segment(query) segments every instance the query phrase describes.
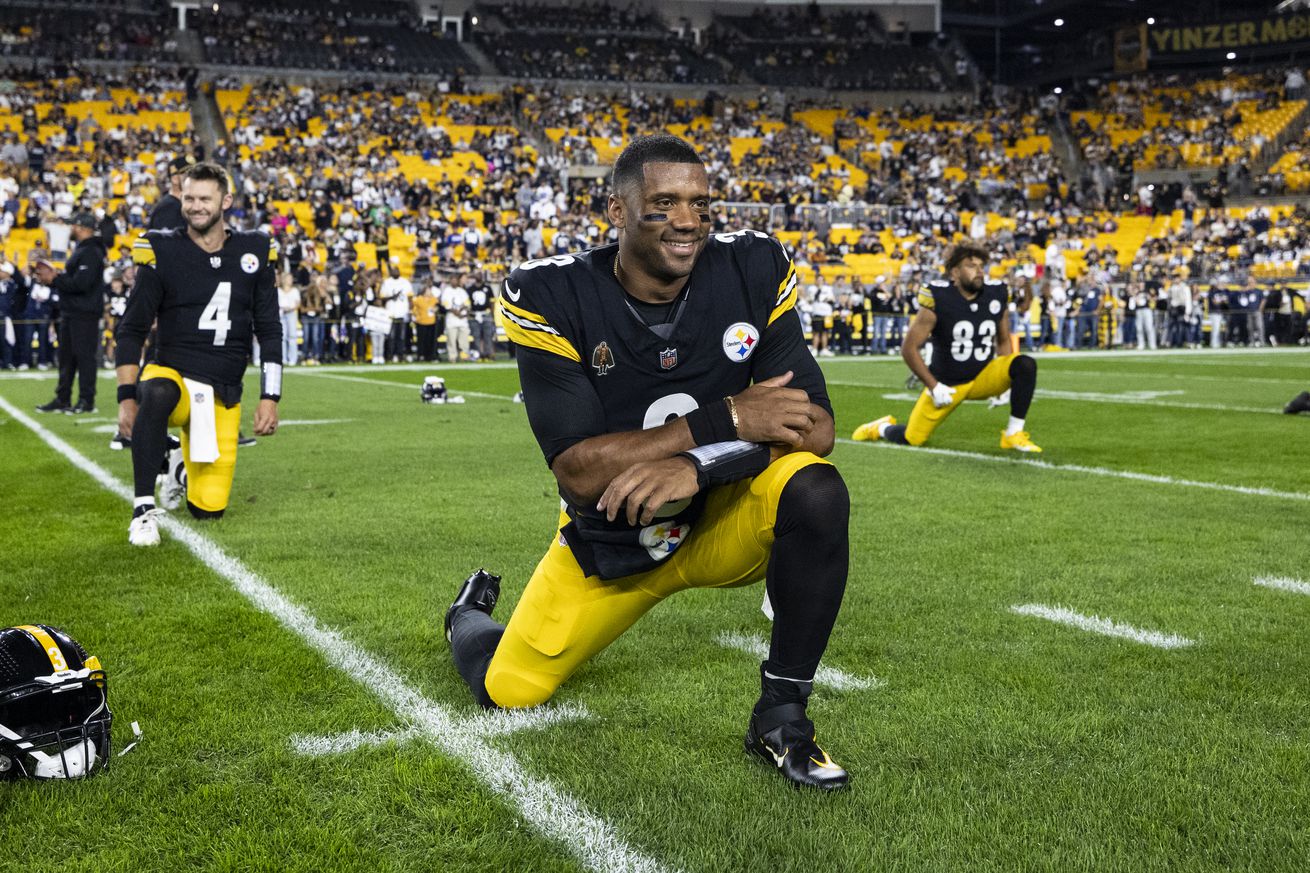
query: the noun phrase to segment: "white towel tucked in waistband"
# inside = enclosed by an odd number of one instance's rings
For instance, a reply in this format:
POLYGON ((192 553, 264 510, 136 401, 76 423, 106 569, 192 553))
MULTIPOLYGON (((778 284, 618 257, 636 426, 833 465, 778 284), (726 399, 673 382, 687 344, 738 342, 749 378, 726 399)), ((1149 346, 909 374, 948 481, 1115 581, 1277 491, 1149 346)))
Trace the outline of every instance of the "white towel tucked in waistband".
POLYGON ((189 448, 190 461, 197 463, 211 463, 217 461, 220 455, 216 431, 216 414, 214 392, 212 386, 189 379, 182 378, 190 399, 189 448))

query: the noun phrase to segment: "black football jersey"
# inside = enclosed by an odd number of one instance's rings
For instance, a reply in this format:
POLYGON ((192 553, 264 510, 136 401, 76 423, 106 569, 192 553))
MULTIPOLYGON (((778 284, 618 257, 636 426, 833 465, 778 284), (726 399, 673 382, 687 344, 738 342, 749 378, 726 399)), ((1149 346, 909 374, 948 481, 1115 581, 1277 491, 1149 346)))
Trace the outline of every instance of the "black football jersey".
POLYGON ((259 339, 262 361, 281 364, 282 338, 274 280, 277 245, 267 234, 256 231, 230 231, 221 250, 211 253, 199 248, 183 228, 150 231, 133 243, 133 258, 138 274, 116 335, 118 364, 137 364, 142 342, 156 317, 158 322, 154 361, 187 377, 213 385, 218 396, 229 406, 239 401, 242 380, 255 336, 259 339))
POLYGON ((956 385, 973 380, 995 356, 1001 320, 1007 318, 1009 297, 1007 287, 1004 283, 989 280, 985 281, 981 292, 971 300, 966 298, 953 282, 944 279, 929 281, 917 296, 920 307, 933 310, 937 319, 930 336, 933 347, 932 359, 929 368, 936 379, 948 385, 956 385))
MULTIPOLYGON (((548 463, 574 443, 592 436, 657 427, 700 406, 739 393, 753 383, 793 370, 790 386, 807 391, 812 401, 832 414, 822 374, 806 347, 796 312, 797 280, 794 267, 778 242, 754 230, 711 235, 695 265, 669 324, 648 327, 613 274, 617 244, 523 263, 507 278, 499 304, 507 336, 522 348, 519 365, 530 421, 548 463)), ((571 522, 562 532, 586 573, 612 578, 650 569, 674 550, 693 526, 703 504, 703 496, 665 506, 653 524, 638 530, 619 520, 611 524, 591 506, 566 505, 571 522)))

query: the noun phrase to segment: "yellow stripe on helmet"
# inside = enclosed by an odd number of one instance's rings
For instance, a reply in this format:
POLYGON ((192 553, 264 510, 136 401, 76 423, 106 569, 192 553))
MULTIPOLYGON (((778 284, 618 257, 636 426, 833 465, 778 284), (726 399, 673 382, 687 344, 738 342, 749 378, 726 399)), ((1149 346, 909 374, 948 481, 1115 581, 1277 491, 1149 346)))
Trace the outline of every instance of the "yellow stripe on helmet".
POLYGON ((35 626, 18 626, 18 629, 25 631, 38 642, 46 653, 53 667, 53 672, 62 672, 70 669, 62 650, 53 638, 42 628, 35 626))

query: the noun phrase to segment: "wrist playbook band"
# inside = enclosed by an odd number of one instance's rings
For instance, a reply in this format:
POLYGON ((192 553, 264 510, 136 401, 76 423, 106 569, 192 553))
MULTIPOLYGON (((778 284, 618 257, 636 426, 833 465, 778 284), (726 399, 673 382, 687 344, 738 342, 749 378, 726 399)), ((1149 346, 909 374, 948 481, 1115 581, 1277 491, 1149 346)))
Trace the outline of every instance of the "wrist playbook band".
POLYGON ((281 393, 283 369, 280 363, 265 362, 261 366, 261 399, 270 399, 276 401, 280 400, 281 393))
POLYGON ((770 448, 764 444, 738 440, 731 440, 696 447, 679 455, 690 459, 696 467, 698 486, 703 487, 726 484, 758 475, 768 467, 770 459, 770 448))

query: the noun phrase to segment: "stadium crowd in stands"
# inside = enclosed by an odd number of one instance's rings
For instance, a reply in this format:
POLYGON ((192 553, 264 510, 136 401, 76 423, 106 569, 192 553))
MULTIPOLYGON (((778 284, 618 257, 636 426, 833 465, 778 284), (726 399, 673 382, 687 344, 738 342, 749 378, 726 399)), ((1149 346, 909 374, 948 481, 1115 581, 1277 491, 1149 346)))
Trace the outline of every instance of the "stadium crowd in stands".
MULTIPOLYGON (((704 157, 717 198, 716 231, 748 225, 775 234, 790 249, 805 284, 800 306, 818 353, 894 351, 914 310, 917 286, 938 270, 946 246, 961 235, 989 243, 993 274, 1015 288, 1015 332, 1032 346, 1303 342, 1305 300, 1289 283, 1310 274, 1305 210, 1298 206, 1225 208, 1225 198, 1267 185, 1293 190, 1298 173, 1310 177, 1306 138, 1292 138, 1262 177, 1251 170, 1306 107, 1300 70, 1285 68, 1219 78, 1135 77, 1062 98, 1023 90, 896 107, 788 94, 794 76, 810 69, 809 86, 940 90, 950 82, 947 53, 897 44, 867 12, 809 16, 769 10, 751 17, 717 17, 700 49, 639 7, 566 9, 519 3, 484 8, 479 46, 518 82, 483 93, 464 93, 472 59, 453 41, 410 20, 408 4, 277 2, 204 9, 196 19, 208 59, 227 63, 435 73, 409 82, 217 79, 213 91, 226 133, 212 157, 227 166, 238 186, 234 220, 275 233, 285 250, 284 313, 299 317, 303 360, 383 360, 435 354, 435 344, 419 341, 451 313, 480 325, 505 271, 519 262, 607 242, 614 233, 599 220, 608 191, 602 169, 633 136, 667 130, 689 138, 704 157), (758 92, 688 98, 641 88, 633 82, 749 80, 763 83, 758 92), (1134 171, 1178 165, 1213 171, 1204 184, 1133 185, 1134 171), (1082 146, 1081 174, 1072 179, 1052 146, 1063 125, 1082 146), (875 66, 887 79, 845 78, 867 51, 898 61, 875 66), (569 77, 627 83, 615 94, 550 82, 569 77), (794 36, 784 49, 767 43, 779 31, 794 36)), ((68 218, 82 208, 94 210, 112 255, 110 322, 133 278, 126 250, 161 191, 159 170, 177 155, 204 156, 190 128, 189 101, 198 97, 194 72, 154 67, 94 76, 11 70, 0 87, 0 232, 11 274, 0 271, 0 287, 23 287, 32 257, 66 253, 68 218)), ((35 333, 57 302, 27 280, 20 312, 10 303, 4 314, 35 333)), ((40 336, 7 349, 4 363, 34 365, 45 347, 40 336)), ((10 30, 32 36, 39 12, 25 7, 10 30)), ((153 44, 162 58, 169 31, 161 25, 153 44)))

